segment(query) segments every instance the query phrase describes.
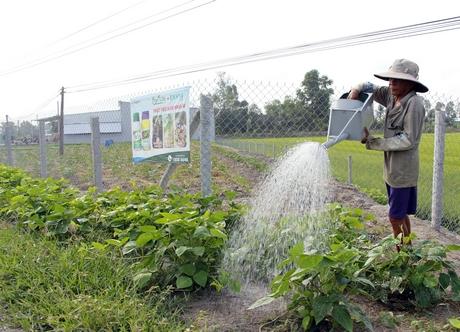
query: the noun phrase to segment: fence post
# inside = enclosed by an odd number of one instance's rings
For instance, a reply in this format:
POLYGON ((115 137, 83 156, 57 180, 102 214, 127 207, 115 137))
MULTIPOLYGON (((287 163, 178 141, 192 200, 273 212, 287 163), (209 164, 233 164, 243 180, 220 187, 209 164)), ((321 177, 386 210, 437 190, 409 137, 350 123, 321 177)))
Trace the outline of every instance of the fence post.
POLYGON ((351 185, 352 183, 352 157, 350 154, 348 157, 348 184, 351 185))
POLYGON ((11 128, 8 120, 8 116, 6 117, 5 132, 5 143, 7 151, 7 163, 9 166, 13 166, 13 154, 12 150, 11 133, 11 128))
POLYGON ((91 117, 91 147, 92 151, 93 171, 93 177, 94 183, 98 191, 100 192, 103 190, 102 173, 102 160, 100 144, 100 136, 99 117, 91 117))
POLYGON ((213 111, 213 104, 211 99, 207 96, 201 95, 200 102, 200 113, 201 111, 200 124, 201 129, 200 136, 200 148, 201 160, 200 164, 201 180, 201 190, 203 196, 207 196, 211 195, 211 136, 211 114, 213 111))
POLYGON ((47 148, 46 144, 45 127, 45 122, 43 121, 39 121, 39 138, 40 158, 40 175, 43 179, 47 177, 47 148))
POLYGON ((61 94, 60 114, 58 126, 59 130, 59 155, 63 157, 64 151, 64 96, 65 90, 63 86, 61 89, 60 96, 61 94))
POLYGON ((444 154, 445 132, 445 111, 436 110, 435 113, 435 128, 434 149, 433 172, 432 197, 432 202, 431 225, 435 230, 439 230, 441 225, 442 217, 443 193, 443 176, 444 154))

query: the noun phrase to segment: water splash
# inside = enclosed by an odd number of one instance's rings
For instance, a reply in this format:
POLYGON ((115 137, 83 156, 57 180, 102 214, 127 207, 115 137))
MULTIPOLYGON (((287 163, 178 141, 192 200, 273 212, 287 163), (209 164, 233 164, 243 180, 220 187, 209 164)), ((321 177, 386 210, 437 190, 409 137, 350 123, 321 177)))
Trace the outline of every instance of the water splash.
POLYGON ((325 219, 319 217, 330 197, 329 189, 330 175, 329 159, 326 150, 317 143, 308 142, 299 145, 287 152, 285 156, 278 161, 269 174, 256 191, 250 202, 249 211, 232 233, 223 261, 223 269, 230 272, 233 276, 247 282, 269 281, 280 272, 278 268, 279 263, 287 257, 289 249, 298 242, 303 241, 307 249, 319 248, 326 234, 325 219))

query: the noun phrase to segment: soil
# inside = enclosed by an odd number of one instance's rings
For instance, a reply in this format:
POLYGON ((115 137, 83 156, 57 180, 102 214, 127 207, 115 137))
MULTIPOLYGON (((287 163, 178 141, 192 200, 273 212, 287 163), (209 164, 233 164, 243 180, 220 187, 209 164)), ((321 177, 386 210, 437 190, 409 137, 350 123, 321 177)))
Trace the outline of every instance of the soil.
MULTIPOLYGON (((258 299, 267 294, 261 286, 250 288, 238 294, 228 292, 218 293, 210 291, 191 296, 185 307, 183 317, 190 324, 193 331, 290 331, 293 329, 274 324, 272 324, 286 313, 286 304, 281 302, 272 303, 254 310, 246 309, 258 299)), ((376 331, 416 331, 421 327, 430 331, 436 331, 447 323, 447 319, 460 314, 460 303, 441 303, 434 308, 424 311, 407 310, 401 311, 393 310, 383 304, 363 298, 354 299, 372 321, 376 331), (391 312, 397 325, 389 327, 383 325, 380 318, 381 314, 391 312)), ((340 203, 348 207, 360 208, 374 215, 376 221, 368 224, 369 231, 382 237, 391 233, 387 218, 387 206, 378 204, 366 195, 360 192, 353 186, 333 181, 332 186, 332 201, 340 203)), ((460 243, 460 237, 444 229, 438 232, 432 229, 429 221, 411 217, 412 230, 417 236, 416 242, 427 239, 433 239, 445 244, 460 243)), ((264 174, 259 174, 255 170, 233 160, 225 160, 226 164, 238 174, 250 180, 253 189, 262 178, 264 174)), ((449 259, 454 262, 458 273, 460 273, 460 252, 449 253, 449 259)), ((218 158, 229 159, 222 156, 218 158)), ((271 162, 268 158, 265 162, 271 162)), ((245 189, 239 192, 244 193, 245 189)))

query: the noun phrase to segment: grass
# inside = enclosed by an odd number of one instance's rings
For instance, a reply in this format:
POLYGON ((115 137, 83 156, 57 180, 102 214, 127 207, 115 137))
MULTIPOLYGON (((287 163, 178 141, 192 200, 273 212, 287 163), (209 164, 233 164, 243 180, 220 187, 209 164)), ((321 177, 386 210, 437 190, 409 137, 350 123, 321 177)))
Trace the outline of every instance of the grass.
POLYGON ((53 241, 21 232, 13 227, 0 224, 0 315, 7 318, 6 323, 29 330, 94 331, 98 330, 125 331, 180 331, 184 329, 176 318, 176 314, 170 310, 166 313, 165 295, 154 291, 139 296, 132 282, 132 271, 118 255, 93 252, 83 245, 71 244, 64 247, 53 241))
MULTIPOLYGON (((352 180, 353 184, 375 197, 380 203, 386 192, 383 180, 383 154, 378 151, 368 151, 357 141, 344 141, 328 149, 333 176, 344 183, 348 180, 348 156, 352 156, 352 180)), ((460 155, 458 150, 460 145, 460 133, 448 133, 446 136, 445 149, 444 173, 443 216, 443 225, 454 231, 460 232, 460 206, 457 202, 459 201, 460 173, 457 168, 460 163, 460 155)), ((420 146, 420 175, 418 187, 419 196, 417 216, 429 220, 431 212, 431 197, 434 141, 434 134, 427 133, 422 135, 422 140, 420 146)), ((280 156, 290 147, 306 141, 324 142, 326 137, 295 137, 289 138, 240 139, 224 141, 223 144, 247 151, 251 151, 271 156, 280 156)))

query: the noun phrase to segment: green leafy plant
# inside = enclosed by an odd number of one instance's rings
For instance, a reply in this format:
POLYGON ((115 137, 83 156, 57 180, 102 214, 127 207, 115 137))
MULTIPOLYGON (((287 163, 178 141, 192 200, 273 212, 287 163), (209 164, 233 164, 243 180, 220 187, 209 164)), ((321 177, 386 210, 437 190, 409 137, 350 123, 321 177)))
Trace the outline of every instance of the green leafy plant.
POLYGON ((359 190, 365 193, 366 194, 376 202, 382 205, 386 205, 388 202, 387 196, 379 189, 375 188, 369 188, 359 187, 359 190))
POLYGON ((217 276, 217 267, 220 261, 222 249, 227 238, 227 230, 238 220, 241 213, 240 206, 230 200, 235 196, 229 192, 223 195, 231 201, 226 201, 216 196, 203 197, 179 191, 173 191, 166 195, 159 187, 135 188, 129 192, 116 188, 100 193, 91 188, 85 193, 81 193, 62 180, 44 179, 34 179, 20 171, 1 166, 0 171, 1 190, 3 194, 0 199, 0 216, 5 220, 14 222, 29 229, 63 241, 70 239, 92 242, 96 250, 105 250, 110 246, 118 249, 133 265, 137 273, 134 279, 139 288, 144 288, 152 282, 165 286, 172 284, 179 289, 189 289, 208 286, 217 276))
POLYGON ((271 284, 272 293, 254 303, 250 308, 252 309, 272 302, 274 299, 292 293, 292 299, 288 308, 301 320, 302 328, 306 330, 313 326, 330 325, 334 327, 340 327, 347 331, 353 331, 353 322, 362 322, 368 329, 373 330, 372 325, 359 307, 351 303, 347 298, 348 294, 360 294, 362 285, 373 285, 370 281, 354 273, 361 267, 361 254, 359 249, 349 244, 366 240, 358 233, 363 230, 366 217, 361 210, 356 209, 344 211, 338 206, 334 206, 331 211, 336 218, 338 229, 331 236, 331 241, 328 248, 323 252, 310 251, 306 253, 303 243, 299 243, 290 250, 288 258, 283 262, 281 266, 293 266, 287 272, 274 278, 271 284))
POLYGON ((449 319, 448 320, 450 325, 455 328, 458 329, 460 329, 460 318, 451 318, 449 319))
POLYGON ((365 232, 365 225, 371 218, 358 209, 347 209, 335 204, 330 210, 332 226, 330 230, 330 239, 323 251, 306 250, 302 242, 290 249, 289 256, 279 268, 287 266, 291 267, 288 271, 275 277, 271 284, 272 293, 254 303, 251 308, 267 304, 279 297, 290 295, 289 309, 300 319, 302 327, 306 330, 314 326, 322 326, 339 327, 347 331, 352 331, 354 322, 363 323, 367 329, 372 330, 372 325, 360 309, 349 300, 351 296, 363 295, 390 304, 395 297, 404 299, 418 308, 426 308, 435 304, 441 299, 460 300, 460 281, 451 262, 447 260, 447 252, 460 249, 459 245, 442 245, 432 241, 417 241, 412 247, 407 244, 414 237, 403 239, 406 243, 398 253, 394 247, 400 243, 401 239, 390 236, 376 242, 365 232))
POLYGON ((374 287, 367 289, 371 294, 385 303, 391 303, 395 300, 411 303, 417 307, 427 308, 450 296, 455 301, 460 301, 460 280, 456 273, 452 262, 447 260, 447 252, 460 249, 459 245, 444 245, 431 241, 419 241, 411 246, 404 245, 400 252, 396 252, 393 247, 401 241, 390 236, 385 238, 377 244, 370 247, 366 251, 366 260, 360 273, 372 280, 374 287))
POLYGON ((218 264, 220 260, 221 252, 227 237, 225 229, 225 212, 217 212, 213 213, 209 210, 204 210, 189 203, 167 213, 159 211, 150 218, 148 222, 144 224, 132 225, 125 231, 118 232, 118 236, 122 241, 126 241, 122 248, 123 253, 127 255, 141 255, 142 259, 136 263, 144 277, 145 285, 150 279, 146 278, 149 275, 158 282, 168 284, 173 282, 178 289, 190 289, 194 287, 204 287, 208 285, 212 278, 216 276, 218 264))

